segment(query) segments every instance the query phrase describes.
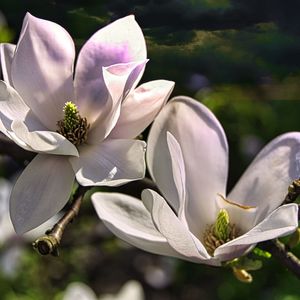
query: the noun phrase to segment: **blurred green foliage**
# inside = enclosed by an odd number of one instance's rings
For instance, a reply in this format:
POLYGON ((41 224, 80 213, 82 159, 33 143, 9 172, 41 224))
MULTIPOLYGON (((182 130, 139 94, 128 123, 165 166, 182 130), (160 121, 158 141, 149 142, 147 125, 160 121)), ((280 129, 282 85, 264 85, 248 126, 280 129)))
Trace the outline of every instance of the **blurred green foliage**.
MULTIPOLYGON (((300 4, 295 1, 223 0, 195 0, 183 1, 169 0, 135 1, 79 0, 73 1, 1 0, 0 8, 7 20, 0 25, 0 42, 16 42, 25 12, 29 11, 36 16, 57 22, 67 29, 75 40, 78 49, 97 30, 113 20, 131 13, 135 15, 145 34, 147 43, 149 60, 143 81, 162 78, 176 81, 176 86, 173 95, 185 94, 194 97, 212 109, 222 123, 228 138, 230 153, 230 169, 228 189, 230 189, 263 145, 278 135, 288 131, 300 131, 299 115, 300 111, 300 24, 298 15, 300 4)), ((87 200, 78 220, 67 230, 62 247, 62 255, 58 258, 40 257, 27 246, 16 276, 9 278, 0 273, 0 295, 3 300, 16 300, 61 299, 63 291, 71 281, 82 281, 90 285, 98 294, 116 290, 127 280, 133 278, 142 282, 147 299, 174 299, 237 300, 241 299, 274 300, 300 300, 298 280, 273 259, 265 260, 263 269, 253 272, 254 282, 250 285, 240 283, 231 274, 230 269, 215 268, 174 260, 175 270, 168 284, 161 289, 151 286, 138 265, 154 263, 160 265, 161 258, 127 246, 112 236, 102 227, 99 235, 99 222, 87 200)), ((300 256, 300 248, 294 249, 300 256)))

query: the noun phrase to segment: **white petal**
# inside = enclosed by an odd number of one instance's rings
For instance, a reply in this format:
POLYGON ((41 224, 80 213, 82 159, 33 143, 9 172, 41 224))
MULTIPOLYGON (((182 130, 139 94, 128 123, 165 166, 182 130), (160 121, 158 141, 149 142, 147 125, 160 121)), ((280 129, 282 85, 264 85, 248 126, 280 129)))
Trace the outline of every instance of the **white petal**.
POLYGON ((244 205, 257 206, 258 208, 256 219, 256 224, 262 220, 267 215, 282 203, 288 191, 288 187, 292 181, 300 177, 300 132, 294 132, 282 135, 270 142, 257 156, 242 176, 239 181, 231 192, 227 197, 234 201, 244 205))
MULTIPOLYGON (((112 23, 98 31, 88 40, 79 53, 75 75, 75 83, 76 97, 80 102, 80 107, 87 103, 87 108, 92 104, 100 103, 99 107, 101 107, 102 102, 108 98, 108 92, 101 71, 103 67, 107 67, 111 65, 138 61, 142 61, 146 59, 146 47, 143 35, 141 29, 135 21, 133 16, 128 16, 112 23)), ((138 79, 142 76, 143 71, 139 74, 138 79)), ((85 111, 85 108, 81 107, 85 111)))
POLYGON ((174 188, 170 174, 172 174, 171 165, 167 158, 168 156, 168 151, 166 139, 166 132, 169 131, 177 140, 181 148, 184 160, 186 176, 187 209, 186 216, 191 231, 197 236, 199 232, 203 232, 208 224, 214 223, 216 211, 216 199, 218 193, 225 194, 228 168, 228 149, 226 137, 221 126, 215 116, 205 106, 190 98, 186 97, 176 97, 165 106, 155 120, 151 129, 148 140, 147 163, 152 176, 166 198, 170 201, 169 191, 174 188))
POLYGON ((17 45, 7 43, 4 43, 0 44, 0 66, 2 70, 3 80, 9 84, 10 85, 12 85, 11 72, 11 66, 14 53, 16 46, 17 45))
MULTIPOLYGON (((258 208, 257 207, 247 206, 243 206, 239 204, 234 202, 230 199, 226 199, 221 195, 219 195, 218 200, 217 198, 218 214, 220 209, 226 209, 229 215, 230 222, 231 224, 235 224, 238 229, 240 235, 243 234, 248 231, 255 226, 255 220, 257 213, 258 208)), ((215 220, 217 219, 217 215, 216 213, 215 220)))
POLYGON ((50 218, 61 210, 67 202, 69 198, 74 180, 74 173, 66 157, 53 155, 45 155, 39 154, 30 163, 19 177, 12 191, 10 202, 10 216, 15 229, 18 234, 22 234, 38 226, 50 218))
POLYGON ((141 201, 137 199, 127 195, 116 193, 94 193, 91 197, 94 206, 99 217, 112 232, 120 238, 133 245, 146 251, 158 254, 178 257, 181 256, 171 248, 167 241, 155 227, 152 221, 150 213, 146 209, 141 201))
POLYGON ((55 23, 34 17, 27 12, 20 37, 13 60, 12 65, 11 73, 13 84, 26 103, 40 120, 48 129, 55 130, 57 121, 63 118, 63 108, 65 101, 73 101, 73 66, 75 55, 74 43, 69 35, 62 27, 55 23))
POLYGON ((110 134, 110 138, 133 138, 139 135, 154 119, 169 97, 174 87, 174 82, 163 80, 156 80, 143 84, 129 94, 122 104, 120 116, 116 125, 110 134))
POLYGON ((66 155, 79 156, 78 151, 76 147, 69 141, 64 137, 56 132, 46 131, 38 131, 40 130, 33 131, 29 131, 25 123, 17 120, 13 122, 11 127, 13 131, 18 138, 29 146, 33 151, 38 152, 52 154, 62 155, 66 155))
POLYGON ((216 249, 214 255, 222 260, 228 260, 241 255, 246 251, 252 246, 260 242, 277 238, 292 233, 298 226, 298 204, 287 204, 289 205, 284 205, 278 208, 269 215, 260 223, 252 229, 243 235, 223 245, 216 249))
MULTIPOLYGON (((179 219, 187 226, 186 218, 185 214, 186 206, 186 192, 185 188, 186 184, 186 177, 182 152, 179 144, 173 135, 169 132, 167 132, 167 142, 170 154, 172 165, 172 173, 174 181, 176 188, 177 194, 176 196, 178 200, 178 208, 176 211, 179 219)), ((172 203, 169 204, 172 205, 172 203)))
POLYGON ((4 123, 3 118, 7 119, 11 122, 12 120, 17 119, 24 121, 26 118, 30 110, 28 106, 27 106, 19 95, 16 90, 7 83, 3 81, 0 81, 0 105, 1 119, 4 123))
POLYGON ((12 131, 11 125, 13 120, 16 119, 24 121, 26 119, 38 126, 39 121, 33 116, 28 107, 23 101, 14 88, 10 86, 6 83, 0 80, 0 131, 11 139, 20 146, 26 150, 32 151, 34 150, 17 137, 12 131))
POLYGON ((123 184, 135 180, 143 178, 145 173, 145 163, 144 156, 146 144, 142 141, 136 140, 107 140, 98 145, 85 145, 80 148, 80 158, 71 157, 70 161, 76 174, 76 178, 81 185, 86 186, 91 186, 95 185, 104 186, 114 186, 123 184))
POLYGON ((197 241, 192 237, 192 235, 186 227, 177 217, 168 205, 166 201, 157 193, 151 190, 146 189, 142 193, 142 200, 144 204, 148 210, 151 214, 153 222, 156 227, 167 240, 171 247, 183 256, 188 260, 200 263, 211 264, 215 264, 200 241, 196 244, 197 241))
POLYGON ((98 142, 107 137, 117 122, 120 115, 121 104, 123 100, 127 95, 137 79, 136 75, 140 72, 142 67, 147 63, 147 60, 130 63, 113 65, 103 69, 103 77, 109 94, 107 99, 98 98, 98 102, 92 103, 88 101, 84 102, 80 101, 78 105, 80 112, 86 110, 86 116, 91 124, 93 125, 89 133, 89 142, 97 141, 98 142))

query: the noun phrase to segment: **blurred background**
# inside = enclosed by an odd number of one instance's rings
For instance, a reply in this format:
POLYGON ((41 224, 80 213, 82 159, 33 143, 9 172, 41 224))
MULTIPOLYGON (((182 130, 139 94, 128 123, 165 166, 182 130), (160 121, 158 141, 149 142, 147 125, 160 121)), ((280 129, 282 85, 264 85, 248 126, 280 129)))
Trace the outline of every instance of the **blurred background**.
MULTIPOLYGON (((133 1, 117 0, 69 0, 55 1, 26 0, 0 0, 0 42, 17 42, 24 15, 28 11, 35 16, 53 21, 63 26, 73 36, 78 50, 95 31, 116 19, 134 13, 146 37, 149 61, 142 82, 157 79, 167 79, 177 82, 172 95, 186 95, 194 97, 212 109, 222 124, 228 137, 230 152, 230 169, 228 187, 230 189, 263 145, 280 134, 289 131, 300 131, 300 24, 299 20, 300 2, 291 0, 171 0, 133 1)), ((113 236, 98 219, 89 201, 85 201, 78 218, 65 232, 59 257, 41 257, 32 250, 30 242, 34 240, 34 236, 16 237, 11 229, 8 218, 5 214, 11 183, 23 167, 22 163, 12 161, 9 157, 1 156, 0 163, 1 187, 0 192, 0 299, 10 300, 67 299, 104 299, 189 300, 204 299, 238 300, 242 299, 299 300, 300 296, 297 279, 273 259, 265 259, 263 269, 253 272, 253 284, 245 284, 237 281, 229 269, 213 268, 149 254, 128 245, 113 236), (128 293, 128 286, 136 288, 128 293)), ((129 193, 137 193, 132 185, 126 188, 129 193)), ((294 251, 300 255, 299 247, 294 251)))

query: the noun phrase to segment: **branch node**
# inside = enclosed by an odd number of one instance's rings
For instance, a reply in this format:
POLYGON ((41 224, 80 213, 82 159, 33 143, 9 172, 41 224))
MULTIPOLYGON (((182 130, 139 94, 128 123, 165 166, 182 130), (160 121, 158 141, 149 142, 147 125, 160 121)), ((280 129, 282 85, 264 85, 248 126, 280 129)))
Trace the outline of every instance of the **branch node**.
POLYGON ((62 236, 67 225, 72 222, 77 215, 78 215, 79 211, 84 195, 88 188, 83 187, 79 187, 74 196, 74 200, 71 205, 71 206, 63 216, 53 227, 53 228, 46 231, 45 235, 39 238, 34 242, 32 244, 33 248, 41 255, 48 255, 50 254, 54 256, 59 256, 59 252, 58 250, 62 236))

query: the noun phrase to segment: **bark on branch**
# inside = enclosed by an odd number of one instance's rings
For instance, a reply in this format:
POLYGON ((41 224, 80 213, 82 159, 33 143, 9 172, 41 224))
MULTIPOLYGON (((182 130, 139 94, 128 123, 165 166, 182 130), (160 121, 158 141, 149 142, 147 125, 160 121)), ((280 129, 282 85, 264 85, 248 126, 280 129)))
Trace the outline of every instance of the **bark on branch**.
POLYGON ((59 251, 58 251, 62 237, 62 236, 67 225, 72 222, 79 212, 82 201, 85 193, 89 189, 86 187, 82 187, 80 186, 75 193, 73 197, 73 201, 70 207, 60 220, 54 225, 52 229, 46 231, 45 235, 39 238, 34 242, 32 244, 33 248, 41 255, 48 255, 50 254, 54 256, 59 256, 59 251))

